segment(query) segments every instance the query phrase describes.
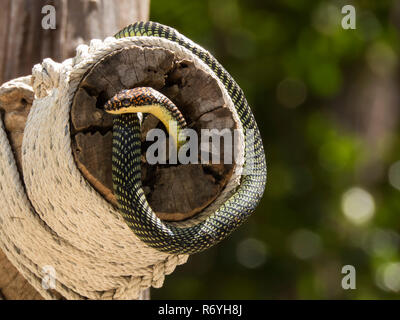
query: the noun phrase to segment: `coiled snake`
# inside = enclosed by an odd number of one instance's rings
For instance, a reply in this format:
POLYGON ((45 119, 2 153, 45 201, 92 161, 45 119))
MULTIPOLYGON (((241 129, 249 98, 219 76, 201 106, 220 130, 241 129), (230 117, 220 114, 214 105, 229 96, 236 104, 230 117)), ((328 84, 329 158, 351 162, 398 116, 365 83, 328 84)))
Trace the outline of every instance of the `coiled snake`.
POLYGON ((226 238, 229 234, 242 224, 255 209, 262 196, 265 187, 267 170, 261 137, 253 115, 242 91, 230 75, 209 52, 194 43, 171 27, 152 22, 138 22, 123 29, 116 34, 116 38, 139 36, 160 37, 176 43, 190 51, 208 65, 225 87, 234 105, 244 131, 254 133, 246 137, 245 144, 245 156, 244 169, 247 173, 241 177, 240 185, 230 197, 216 210, 203 221, 193 226, 181 228, 162 221, 153 212, 146 199, 141 182, 141 171, 140 158, 141 154, 140 139, 140 124, 135 112, 149 112, 155 114, 166 124, 166 119, 175 120, 179 128, 183 128, 185 123, 175 105, 166 98, 151 88, 137 88, 120 92, 105 104, 105 111, 114 114, 113 121, 113 158, 112 162, 113 186, 119 205, 119 209, 127 224, 140 239, 150 246, 164 252, 178 254, 192 254, 206 249, 226 238))

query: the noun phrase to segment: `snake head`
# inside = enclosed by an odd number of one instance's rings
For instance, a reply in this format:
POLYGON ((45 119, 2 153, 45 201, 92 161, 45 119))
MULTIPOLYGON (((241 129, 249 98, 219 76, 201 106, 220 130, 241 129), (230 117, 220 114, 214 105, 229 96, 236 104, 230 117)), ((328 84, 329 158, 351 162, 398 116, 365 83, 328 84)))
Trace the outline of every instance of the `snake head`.
POLYGON ((122 108, 134 107, 135 103, 132 99, 132 95, 127 94, 127 90, 123 90, 114 96, 104 104, 104 110, 108 113, 114 114, 121 113, 125 113, 127 112, 123 112, 122 108))
POLYGON ((128 113, 137 113, 139 112, 152 114, 162 122, 170 135, 173 139, 178 150, 187 142, 179 133, 188 126, 183 116, 179 110, 171 100, 156 90, 150 87, 138 87, 132 89, 122 90, 105 103, 104 110, 108 113, 118 115, 128 113))

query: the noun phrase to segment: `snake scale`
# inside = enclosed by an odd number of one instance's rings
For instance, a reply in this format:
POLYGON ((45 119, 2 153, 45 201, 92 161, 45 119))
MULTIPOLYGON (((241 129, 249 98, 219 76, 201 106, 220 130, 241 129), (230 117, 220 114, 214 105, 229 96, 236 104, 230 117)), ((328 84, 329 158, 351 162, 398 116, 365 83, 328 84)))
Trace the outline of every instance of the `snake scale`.
POLYGON ((113 152, 112 164, 113 186, 119 205, 119 209, 127 224, 140 239, 148 245, 160 251, 175 254, 191 254, 202 251, 221 241, 242 224, 255 209, 263 194, 266 182, 267 171, 262 140, 253 114, 241 89, 230 75, 210 53, 181 34, 173 28, 154 22, 138 22, 124 28, 116 34, 114 38, 133 37, 160 37, 176 43, 189 51, 203 61, 223 84, 232 101, 243 128, 244 132, 253 132, 245 141, 245 156, 244 169, 247 173, 241 177, 240 184, 230 197, 223 203, 203 221, 189 227, 178 227, 159 219, 152 210, 147 201, 141 183, 141 168, 140 159, 141 155, 140 124, 136 112, 154 112, 155 108, 162 111, 160 117, 168 116, 184 126, 180 114, 174 105, 165 100, 149 89, 143 88, 139 90, 124 90, 113 97, 105 105, 105 111, 113 114, 113 152))

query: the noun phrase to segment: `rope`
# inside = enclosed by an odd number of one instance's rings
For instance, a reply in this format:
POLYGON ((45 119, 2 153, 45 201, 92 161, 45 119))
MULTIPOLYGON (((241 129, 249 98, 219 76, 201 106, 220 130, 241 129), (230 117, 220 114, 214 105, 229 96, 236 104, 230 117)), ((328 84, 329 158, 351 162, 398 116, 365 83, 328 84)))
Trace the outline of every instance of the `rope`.
MULTIPOLYGON (((56 299, 59 294, 68 299, 138 299, 141 291, 150 287, 162 287, 165 276, 173 272, 176 266, 185 263, 188 255, 173 255, 160 252, 147 246, 134 235, 116 209, 101 196, 85 179, 75 164, 71 148, 70 125, 70 109, 74 95, 83 76, 96 63, 115 50, 135 46, 160 47, 173 51, 176 57, 193 61, 196 66, 211 74, 209 68, 187 50, 166 39, 146 37, 133 37, 122 39, 108 38, 104 41, 92 40, 89 46, 84 45, 78 46, 76 58, 66 60, 61 64, 46 59, 32 70, 32 87, 35 97, 25 128, 22 149, 23 180, 17 168, 2 120, 0 120, 0 202, 2 206, 0 213, 0 247, 9 259, 40 294, 47 299, 56 299), (45 290, 42 285, 44 265, 54 267, 56 286, 54 290, 45 290)), ((177 225, 185 226, 197 223, 203 219, 230 195, 239 183, 242 166, 237 165, 227 186, 214 203, 201 214, 177 225)), ((217 78, 227 107, 232 111, 235 121, 239 123, 232 102, 222 84, 217 78)), ((4 84, 1 88, 27 86, 20 78, 4 84)), ((238 152, 243 155, 243 147, 241 142, 238 152)))

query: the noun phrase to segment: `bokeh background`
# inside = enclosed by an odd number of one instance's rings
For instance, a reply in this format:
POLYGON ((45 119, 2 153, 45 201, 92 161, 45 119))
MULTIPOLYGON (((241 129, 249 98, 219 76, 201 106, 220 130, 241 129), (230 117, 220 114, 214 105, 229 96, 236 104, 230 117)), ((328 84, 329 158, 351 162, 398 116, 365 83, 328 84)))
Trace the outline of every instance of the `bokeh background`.
POLYGON ((274 1, 247 0, 169 1, 151 0, 150 19, 174 27, 209 50, 227 69, 243 89, 257 119, 267 154, 268 182, 264 196, 257 210, 247 223, 227 240, 207 251, 190 257, 189 262, 167 277, 163 288, 152 290, 152 299, 396 299, 400 297, 400 130, 399 115, 400 99, 399 58, 400 2, 383 0, 335 1, 278 0, 274 1), (356 7, 356 30, 343 30, 341 7, 350 3, 356 7), (341 286, 344 265, 353 265, 356 270, 356 290, 344 290, 341 286))

